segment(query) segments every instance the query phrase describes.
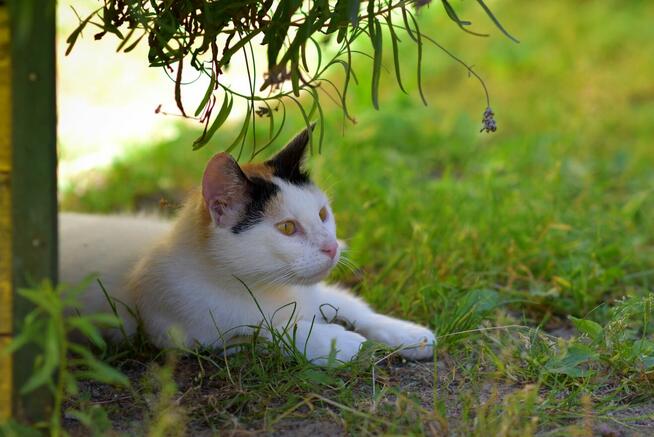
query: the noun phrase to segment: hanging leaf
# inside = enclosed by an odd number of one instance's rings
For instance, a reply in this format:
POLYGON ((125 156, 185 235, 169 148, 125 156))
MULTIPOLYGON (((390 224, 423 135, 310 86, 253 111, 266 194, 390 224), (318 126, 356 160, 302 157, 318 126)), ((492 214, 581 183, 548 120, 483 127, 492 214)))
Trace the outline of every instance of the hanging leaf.
POLYGON ((465 27, 471 25, 471 21, 462 20, 458 17, 457 13, 447 0, 442 0, 443 5, 449 18, 453 21, 464 31, 470 34, 477 36, 484 37, 488 37, 488 34, 483 34, 471 31, 465 27))
POLYGON ((398 44, 400 41, 396 33, 395 32, 390 13, 385 16, 387 23, 387 25, 391 35, 391 39, 395 70, 395 74, 398 85, 402 92, 407 93, 402 83, 401 76, 401 70, 399 56, 399 49, 398 44))
POLYGON ((375 109, 379 109, 378 96, 381 72, 382 52, 383 35, 382 37, 381 26, 377 20, 373 20, 373 24, 372 28, 371 37, 373 48, 374 58, 373 63, 372 86, 371 92, 373 105, 375 109))
MULTIPOLYGON (((387 2, 351 0, 314 0, 310 2, 299 0, 205 0, 183 1, 153 0, 104 0, 103 8, 92 11, 67 38, 68 54, 85 28, 92 24, 101 30, 94 37, 100 39, 110 34, 119 40, 118 51, 130 52, 146 39, 148 46, 148 61, 151 66, 164 68, 168 74, 176 72, 174 80, 174 98, 181 115, 187 116, 183 103, 182 67, 185 63, 211 79, 204 94, 195 105, 194 117, 199 117, 204 127, 202 134, 193 144, 194 151, 205 145, 225 123, 236 99, 244 100, 251 114, 265 102, 277 102, 301 95, 304 90, 313 99, 320 95, 310 91, 326 79, 330 67, 339 64, 345 67, 345 77, 337 92, 339 104, 346 118, 355 122, 347 107, 348 90, 355 78, 352 67, 352 53, 363 53, 373 59, 371 94, 373 106, 378 110, 383 41, 382 20, 389 30, 396 81, 400 90, 407 93, 402 78, 402 66, 399 54, 402 49, 397 29, 404 29, 409 36, 408 41, 418 52, 417 74, 420 99, 426 104, 422 81, 423 42, 426 38, 409 8, 421 6, 416 2, 387 2), (233 56, 250 57, 247 67, 251 86, 245 93, 221 83, 221 77, 230 67, 233 56), (260 37, 267 55, 267 68, 257 68, 251 45, 260 37), (219 86, 228 97, 224 99, 219 114, 211 119, 216 100, 213 96, 219 86), (324 46, 334 39, 340 44, 329 61, 323 62, 324 46), (354 50, 351 45, 364 34, 369 38, 368 50, 354 50), (318 66, 312 66, 312 57, 306 53, 309 41, 316 47, 318 66), (264 72, 263 85, 257 90, 252 86, 259 78, 257 72, 264 72), (402 12, 396 23, 393 18, 396 11, 402 12), (249 55, 245 49, 250 46, 249 55)), ((449 0, 442 0, 446 13, 455 24, 466 31, 470 23, 460 18, 449 0)), ((513 39, 482 0, 477 0, 478 4, 502 32, 513 39)), ((252 122, 253 147, 257 147, 254 125, 257 118, 249 115, 246 123, 252 122)), ((484 82, 466 65, 468 69, 481 83, 487 98, 486 107, 490 107, 484 82)), ((243 145, 246 137, 241 135, 239 142, 243 145)), ((250 127, 243 127, 242 132, 248 132, 250 127)), ((446 52, 458 62, 463 62, 446 52)))
POLYGON ((521 42, 507 32, 488 7, 483 0, 477 0, 477 1, 489 17, 500 30, 501 32, 505 34, 508 38, 517 43, 521 42))
POLYGON ((207 144, 214 134, 218 129, 226 120, 231 111, 233 104, 233 98, 228 94, 226 94, 223 103, 219 112, 205 135, 204 135, 193 143, 193 150, 197 150, 207 144))

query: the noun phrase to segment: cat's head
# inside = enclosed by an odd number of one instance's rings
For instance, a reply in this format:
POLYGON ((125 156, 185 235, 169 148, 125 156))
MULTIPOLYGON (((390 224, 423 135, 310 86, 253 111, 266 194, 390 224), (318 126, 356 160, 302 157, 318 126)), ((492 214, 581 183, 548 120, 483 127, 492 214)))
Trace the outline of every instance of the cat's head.
POLYGON ((311 131, 307 129, 300 133, 274 157, 262 163, 240 165, 228 153, 217 153, 208 163, 203 176, 202 193, 206 213, 209 217, 209 245, 216 261, 227 267, 231 273, 248 283, 279 284, 311 284, 322 280, 338 262, 341 250, 336 237, 335 220, 326 195, 311 181, 303 163, 310 137, 311 131))

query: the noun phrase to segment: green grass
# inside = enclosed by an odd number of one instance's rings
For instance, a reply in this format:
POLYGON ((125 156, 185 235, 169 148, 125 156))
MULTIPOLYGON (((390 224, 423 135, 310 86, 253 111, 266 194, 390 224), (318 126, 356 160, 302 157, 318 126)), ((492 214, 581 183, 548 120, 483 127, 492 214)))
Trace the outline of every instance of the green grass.
MULTIPOLYGON (((410 65, 416 61, 416 53, 404 53, 405 78, 412 95, 398 94, 392 74, 383 74, 379 113, 370 109, 369 63, 362 58, 357 62, 360 84, 352 89, 350 108, 359 123, 343 125, 342 114, 328 105, 327 129, 322 154, 311 159, 312 175, 331 194, 341 237, 347 240, 358 271, 338 271, 333 278, 350 284, 378 310, 431 325, 442 337, 437 355, 441 361, 433 409, 413 400, 393 378, 393 366, 381 368, 375 400, 371 393, 371 359, 342 370, 316 370, 269 352, 276 359, 262 360, 247 354, 203 368, 201 388, 209 391, 204 413, 192 409, 190 422, 220 429, 276 427, 278 417, 336 421, 352 432, 428 433, 448 428, 462 435, 527 435, 537 430, 558 435, 589 435, 600 424, 626 423, 629 433, 654 419, 643 404, 651 394, 654 348, 651 318, 651 285, 654 274, 654 160, 652 121, 654 117, 654 59, 646 50, 654 38, 654 10, 647 1, 565 2, 529 3, 505 0, 496 4, 493 11, 522 43, 516 45, 498 35, 485 40, 455 33, 436 2, 422 13, 423 29, 469 63, 486 79, 499 127, 497 134, 478 134, 485 102, 477 83, 436 48, 425 48, 423 75, 429 107, 421 105, 410 65)), ((61 193, 63 208, 90 211, 133 210, 157 204, 160 196, 178 204, 184 192, 198 183, 206 159, 237 134, 227 129, 200 152, 190 152, 195 132, 185 131, 178 140, 135 149, 98 177, 81 179, 61 193)), ((493 26, 471 7, 461 4, 461 16, 494 33, 493 26)), ((287 121, 286 138, 302 126, 298 116, 287 121)), ((258 134, 265 137, 265 119, 258 134)))

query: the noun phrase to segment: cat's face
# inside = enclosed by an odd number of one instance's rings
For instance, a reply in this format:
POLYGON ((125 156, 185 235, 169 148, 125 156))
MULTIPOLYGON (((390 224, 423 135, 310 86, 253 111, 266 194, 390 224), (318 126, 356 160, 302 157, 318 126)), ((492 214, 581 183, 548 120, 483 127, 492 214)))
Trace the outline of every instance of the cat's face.
POLYGON ((302 165, 310 133, 304 130, 277 155, 270 160, 260 164, 246 164, 241 167, 226 153, 217 154, 209 161, 203 177, 203 196, 207 213, 210 217, 210 248, 215 261, 248 284, 273 285, 286 283, 295 284, 313 284, 324 278, 339 260, 340 248, 336 238, 336 228, 333 214, 326 195, 311 182, 302 165))

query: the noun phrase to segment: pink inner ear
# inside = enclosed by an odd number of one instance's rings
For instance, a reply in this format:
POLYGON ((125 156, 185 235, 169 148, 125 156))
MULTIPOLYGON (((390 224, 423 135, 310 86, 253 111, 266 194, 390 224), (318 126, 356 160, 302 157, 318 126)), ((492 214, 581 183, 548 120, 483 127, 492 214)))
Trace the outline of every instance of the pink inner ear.
POLYGON ((228 154, 223 152, 215 155, 211 158, 207 165, 203 176, 202 185, 202 192, 205 203, 217 224, 229 224, 230 219, 239 214, 240 208, 245 202, 248 182, 247 178, 240 168, 237 162, 228 154))

